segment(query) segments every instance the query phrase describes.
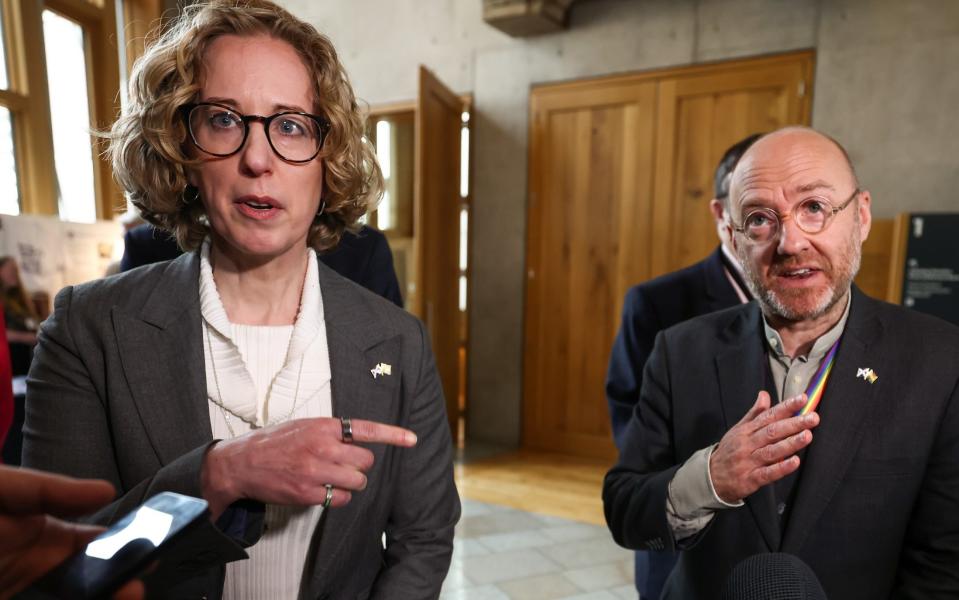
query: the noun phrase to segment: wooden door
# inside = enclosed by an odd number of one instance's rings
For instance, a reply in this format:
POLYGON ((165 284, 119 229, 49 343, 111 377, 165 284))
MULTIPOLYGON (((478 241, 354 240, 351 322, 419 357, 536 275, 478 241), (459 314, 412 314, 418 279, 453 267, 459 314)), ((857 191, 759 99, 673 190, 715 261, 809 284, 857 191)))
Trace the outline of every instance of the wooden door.
POLYGON ((727 147, 751 133, 767 131, 789 123, 808 123, 813 54, 802 52, 781 56, 535 87, 531 93, 527 282, 525 322, 523 444, 528 447, 602 458, 615 457, 604 387, 610 349, 619 325, 623 297, 630 286, 700 260, 716 247, 718 240, 708 206, 715 166, 727 147))
POLYGON ((534 88, 531 95, 528 269, 525 324, 524 444, 530 447, 605 458, 614 455, 603 386, 611 342, 617 328, 621 301, 629 285, 648 277, 656 90, 654 82, 623 82, 615 81, 534 88))
POLYGON ((768 132, 786 125, 809 123, 813 56, 810 51, 768 58, 739 61, 689 69, 671 75, 666 73, 658 85, 659 102, 654 225, 654 245, 659 251, 654 255, 651 275, 656 276, 679 269, 701 260, 714 250, 718 243, 714 221, 706 207, 714 194, 714 171, 719 160, 727 148, 751 134, 768 132))
POLYGON ((416 266, 416 287, 408 305, 427 325, 443 388, 452 432, 456 440, 460 415, 459 391, 462 366, 459 359, 460 341, 460 313, 458 305, 460 192, 460 147, 463 101, 449 90, 426 68, 420 67, 416 113, 414 195, 414 259, 416 266))

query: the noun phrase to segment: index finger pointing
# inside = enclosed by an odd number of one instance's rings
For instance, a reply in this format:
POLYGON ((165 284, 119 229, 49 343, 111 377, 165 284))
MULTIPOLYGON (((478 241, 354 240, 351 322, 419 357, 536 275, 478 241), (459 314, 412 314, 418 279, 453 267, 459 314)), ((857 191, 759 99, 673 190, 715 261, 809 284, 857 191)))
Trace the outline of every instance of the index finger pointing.
POLYGON ((354 442, 381 443, 404 447, 413 447, 417 441, 417 437, 413 431, 399 427, 365 420, 351 419, 353 440, 354 442))

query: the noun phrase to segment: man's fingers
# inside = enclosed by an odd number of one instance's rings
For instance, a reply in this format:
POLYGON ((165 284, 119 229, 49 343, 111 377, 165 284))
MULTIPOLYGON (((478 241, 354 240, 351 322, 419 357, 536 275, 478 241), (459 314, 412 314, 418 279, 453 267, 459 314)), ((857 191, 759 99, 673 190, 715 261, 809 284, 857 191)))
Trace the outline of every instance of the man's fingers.
POLYGON ((21 515, 47 513, 61 517, 77 516, 89 513, 111 501, 115 495, 115 490, 110 483, 100 480, 80 480, 58 475, 21 468, 0 467, 0 486, 5 490, 0 500, 0 512, 10 515, 21 515))
POLYGON ((805 394, 790 398, 780 402, 756 416, 751 423, 754 431, 766 426, 771 423, 794 416, 805 404, 805 394))
POLYGON ((760 468, 755 471, 755 479, 756 487, 758 488, 781 479, 798 469, 800 464, 800 459, 793 455, 781 461, 760 468))
POLYGON ((765 411, 769 409, 771 401, 769 394, 765 391, 760 391, 753 405, 740 421, 740 423, 747 423, 754 420, 754 419, 765 411))
POLYGON ((776 420, 758 429, 751 434, 752 439, 751 444, 757 448, 767 445, 773 444, 799 432, 816 427, 819 423, 819 417, 817 413, 811 413, 801 416, 793 416, 780 420, 776 420))
POLYGON ((380 443, 404 447, 411 447, 415 445, 417 440, 416 434, 407 429, 364 420, 355 419, 351 420, 353 438, 354 442, 375 443, 380 443))
POLYGON ((809 444, 812 440, 812 433, 807 430, 803 430, 793 435, 773 444, 764 446, 756 450, 755 454, 761 462, 768 465, 779 461, 796 453, 809 444))

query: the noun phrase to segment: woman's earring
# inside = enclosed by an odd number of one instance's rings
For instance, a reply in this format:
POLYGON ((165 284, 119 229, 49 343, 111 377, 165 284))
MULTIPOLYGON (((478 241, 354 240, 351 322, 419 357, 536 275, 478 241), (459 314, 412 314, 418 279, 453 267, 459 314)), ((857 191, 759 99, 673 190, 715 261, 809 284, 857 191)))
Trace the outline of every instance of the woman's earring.
POLYGON ((180 202, 183 206, 187 206, 199 198, 199 190, 192 185, 188 184, 183 190, 180 195, 180 202))
POLYGON ((325 200, 321 200, 321 203, 319 208, 316 214, 315 218, 318 219, 322 216, 325 210, 325 200))

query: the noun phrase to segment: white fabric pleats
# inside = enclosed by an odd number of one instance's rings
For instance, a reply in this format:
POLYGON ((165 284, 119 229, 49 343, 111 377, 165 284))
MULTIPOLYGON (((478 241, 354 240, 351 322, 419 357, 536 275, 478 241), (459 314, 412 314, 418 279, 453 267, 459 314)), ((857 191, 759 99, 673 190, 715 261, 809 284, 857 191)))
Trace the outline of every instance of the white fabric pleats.
MULTIPOLYGON (((262 427, 295 418, 332 417, 331 375, 316 254, 310 249, 298 316, 293 326, 267 326, 239 325, 230 323, 217 291, 209 259, 209 242, 205 241, 201 250, 200 290, 209 413, 214 439, 226 439, 246 433, 254 426, 262 427)), ((255 545, 247 549, 251 559, 227 564, 223 598, 227 600, 250 600, 264 598, 297 599, 305 561, 315 528, 322 513, 322 506, 294 507, 267 505, 265 532, 255 545)))

